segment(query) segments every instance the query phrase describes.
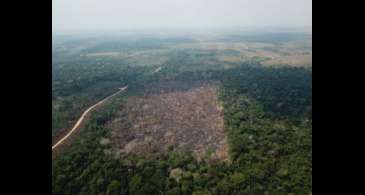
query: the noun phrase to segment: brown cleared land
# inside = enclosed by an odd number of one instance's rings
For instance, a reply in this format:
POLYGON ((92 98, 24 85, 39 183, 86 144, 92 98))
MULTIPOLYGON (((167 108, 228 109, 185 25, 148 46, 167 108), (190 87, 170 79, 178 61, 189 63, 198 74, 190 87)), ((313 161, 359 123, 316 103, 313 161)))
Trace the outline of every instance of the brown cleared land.
POLYGON ((263 64, 269 66, 281 64, 285 64, 293 66, 301 66, 305 65, 310 66, 312 65, 312 55, 293 55, 291 56, 284 56, 277 58, 273 59, 263 62, 263 64))
POLYGON ((152 84, 145 93, 143 97, 133 97, 129 99, 124 109, 118 115, 118 117, 109 124, 112 130, 111 141, 116 152, 120 154, 126 154, 133 153, 145 155, 164 152, 171 146, 192 152, 193 156, 199 160, 206 157, 212 161, 225 161, 229 159, 228 154, 227 136, 223 127, 223 121, 222 108, 219 103, 217 93, 217 86, 207 83, 182 83, 170 81, 166 83, 152 84))

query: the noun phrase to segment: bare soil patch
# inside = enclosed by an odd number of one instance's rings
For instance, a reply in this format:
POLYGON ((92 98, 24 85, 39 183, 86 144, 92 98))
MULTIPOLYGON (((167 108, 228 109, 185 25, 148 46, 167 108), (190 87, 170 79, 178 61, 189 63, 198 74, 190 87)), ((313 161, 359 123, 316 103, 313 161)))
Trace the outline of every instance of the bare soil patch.
POLYGON ((286 64, 294 66, 308 65, 312 65, 312 55, 294 55, 290 56, 284 56, 270 60, 264 62, 263 64, 266 65, 270 66, 271 65, 282 64, 286 64))
POLYGON ((130 97, 124 109, 118 113, 118 116, 108 125, 112 130, 111 141, 114 149, 120 154, 126 154, 133 153, 145 155, 164 152, 171 146, 190 151, 192 152, 193 156, 199 160, 206 158, 212 161, 225 161, 229 159, 228 154, 227 136, 224 127, 222 108, 218 101, 217 90, 217 86, 213 84, 197 82, 191 83, 185 83, 173 81, 168 81, 170 82, 150 84, 142 97, 130 97))

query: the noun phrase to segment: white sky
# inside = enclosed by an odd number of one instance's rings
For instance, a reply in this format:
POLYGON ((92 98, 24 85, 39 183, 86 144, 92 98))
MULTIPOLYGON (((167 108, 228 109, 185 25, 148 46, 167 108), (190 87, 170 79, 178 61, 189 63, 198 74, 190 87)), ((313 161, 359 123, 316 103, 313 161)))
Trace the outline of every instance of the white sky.
POLYGON ((185 28, 232 27, 261 26, 312 26, 312 0, 52 0, 52 26, 54 31, 63 30, 86 30, 101 29, 105 30, 120 29, 147 28, 185 28))

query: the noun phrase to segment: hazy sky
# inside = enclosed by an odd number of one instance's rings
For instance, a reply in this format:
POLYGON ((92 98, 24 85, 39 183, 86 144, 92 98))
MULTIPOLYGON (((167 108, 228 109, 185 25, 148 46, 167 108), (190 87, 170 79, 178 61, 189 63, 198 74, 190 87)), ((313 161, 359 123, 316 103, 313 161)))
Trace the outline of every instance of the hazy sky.
POLYGON ((53 30, 77 30, 100 29, 120 29, 174 27, 172 28, 197 27, 203 28, 210 27, 234 27, 257 26, 312 26, 312 0, 52 0, 52 16, 53 30))

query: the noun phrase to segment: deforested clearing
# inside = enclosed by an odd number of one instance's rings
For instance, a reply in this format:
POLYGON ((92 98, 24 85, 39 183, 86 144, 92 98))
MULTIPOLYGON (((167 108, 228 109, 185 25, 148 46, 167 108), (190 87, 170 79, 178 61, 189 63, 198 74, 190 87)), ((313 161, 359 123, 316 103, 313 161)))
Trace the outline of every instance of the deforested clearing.
POLYGON ((146 87, 142 96, 138 96, 130 97, 123 109, 119 111, 116 118, 109 123, 109 126, 112 130, 112 142, 114 150, 120 155, 127 154, 141 154, 146 155, 160 153, 167 151, 171 147, 191 152, 197 160, 206 159, 213 162, 218 161, 229 161, 228 152, 227 136, 224 128, 223 113, 222 107, 219 102, 217 92, 218 88, 216 84, 202 82, 184 83, 173 81, 153 83, 146 87))

